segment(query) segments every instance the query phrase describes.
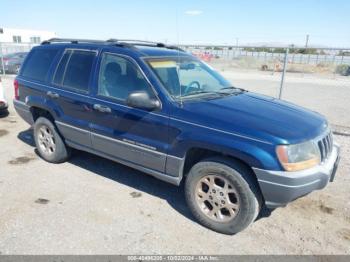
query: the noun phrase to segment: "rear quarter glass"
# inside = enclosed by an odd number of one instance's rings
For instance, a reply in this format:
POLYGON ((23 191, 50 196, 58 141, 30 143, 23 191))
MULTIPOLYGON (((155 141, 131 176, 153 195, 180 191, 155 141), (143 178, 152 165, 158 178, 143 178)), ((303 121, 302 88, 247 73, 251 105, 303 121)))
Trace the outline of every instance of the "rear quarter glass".
POLYGON ((29 55, 27 59, 27 60, 23 66, 21 73, 22 76, 25 77, 35 80, 41 81, 45 81, 48 75, 49 70, 53 62, 53 61, 59 50, 60 49, 46 48, 44 49, 34 49, 29 55))

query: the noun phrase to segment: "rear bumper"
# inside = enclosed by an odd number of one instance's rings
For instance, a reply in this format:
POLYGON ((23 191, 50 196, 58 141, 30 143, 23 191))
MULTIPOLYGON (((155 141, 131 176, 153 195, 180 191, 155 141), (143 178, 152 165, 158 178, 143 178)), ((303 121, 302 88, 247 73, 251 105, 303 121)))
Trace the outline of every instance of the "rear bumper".
POLYGON ((15 109, 19 116, 20 114, 21 118, 25 120, 28 124, 33 125, 34 122, 33 119, 30 109, 30 107, 25 103, 21 101, 15 100, 13 100, 14 106, 15 109))
POLYGON ((321 189, 327 186, 328 182, 333 180, 338 164, 340 158, 339 154, 340 150, 338 145, 334 145, 330 156, 325 162, 313 168, 301 171, 294 172, 278 171, 272 171, 253 168, 254 172, 256 173, 261 190, 264 197, 266 206, 269 208, 275 208, 280 206, 284 206, 288 203, 315 190, 321 189))

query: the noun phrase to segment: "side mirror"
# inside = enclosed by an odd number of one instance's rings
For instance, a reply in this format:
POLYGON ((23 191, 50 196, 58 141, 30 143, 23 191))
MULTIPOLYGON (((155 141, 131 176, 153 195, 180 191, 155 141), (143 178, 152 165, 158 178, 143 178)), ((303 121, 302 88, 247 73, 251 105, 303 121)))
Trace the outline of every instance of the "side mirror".
POLYGON ((159 100, 155 99, 150 97, 148 93, 144 91, 136 91, 131 93, 130 93, 126 101, 126 103, 128 106, 138 108, 147 110, 151 111, 161 107, 161 104, 159 100))

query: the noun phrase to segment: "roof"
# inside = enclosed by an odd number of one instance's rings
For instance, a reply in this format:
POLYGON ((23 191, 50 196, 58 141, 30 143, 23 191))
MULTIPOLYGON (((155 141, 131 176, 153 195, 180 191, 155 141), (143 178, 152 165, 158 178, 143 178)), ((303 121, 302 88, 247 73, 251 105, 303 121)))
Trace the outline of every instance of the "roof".
POLYGON ((178 56, 179 54, 184 55, 189 55, 189 54, 182 50, 173 49, 169 49, 157 47, 145 47, 141 46, 137 48, 143 55, 148 56, 178 56))
POLYGON ((83 47, 87 46, 94 47, 107 47, 114 48, 112 47, 120 48, 124 48, 130 52, 136 53, 140 56, 178 56, 179 54, 184 55, 190 55, 183 50, 175 46, 172 46, 161 43, 145 41, 137 40, 119 40, 115 39, 103 40, 97 40, 75 39, 70 39, 55 38, 42 42, 41 46, 42 45, 63 45, 68 46, 77 45, 83 47))

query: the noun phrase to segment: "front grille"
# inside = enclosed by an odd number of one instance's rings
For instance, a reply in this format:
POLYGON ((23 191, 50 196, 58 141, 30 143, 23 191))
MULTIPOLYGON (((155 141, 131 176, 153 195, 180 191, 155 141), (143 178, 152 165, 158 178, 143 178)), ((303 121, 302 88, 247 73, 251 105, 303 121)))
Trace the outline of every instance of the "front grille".
POLYGON ((323 162, 328 158, 331 153, 333 146, 333 141, 332 132, 329 132, 329 133, 318 141, 318 145, 320 152, 321 158, 321 162, 323 162))

